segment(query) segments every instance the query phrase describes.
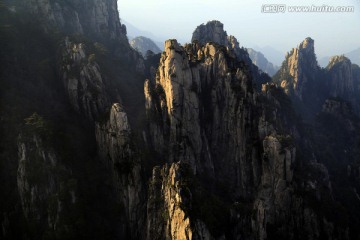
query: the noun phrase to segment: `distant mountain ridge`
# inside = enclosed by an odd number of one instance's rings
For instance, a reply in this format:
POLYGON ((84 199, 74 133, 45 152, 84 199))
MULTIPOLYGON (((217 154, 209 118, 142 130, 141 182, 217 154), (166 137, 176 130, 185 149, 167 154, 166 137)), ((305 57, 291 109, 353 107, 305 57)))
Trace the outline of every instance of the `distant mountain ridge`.
POLYGON ((273 78, 273 81, 285 91, 294 101, 299 103, 299 105, 304 107, 304 111, 308 112, 311 111, 316 112, 320 110, 325 100, 331 97, 336 98, 340 98, 351 103, 355 112, 360 113, 359 88, 360 81, 359 73, 360 69, 357 65, 352 63, 350 59, 343 55, 331 57, 326 68, 321 68, 318 63, 315 53, 314 46, 314 40, 310 38, 306 38, 297 48, 293 48, 290 52, 288 52, 280 69, 273 78))
MULTIPOLYGON (((356 49, 347 53, 343 54, 345 56, 350 59, 353 64, 356 64, 360 66, 360 47, 356 49)), ((330 56, 326 56, 319 59, 319 65, 322 67, 326 67, 328 65, 331 58, 330 56)))
POLYGON ((129 40, 131 47, 132 47, 136 50, 142 54, 142 56, 146 57, 147 53, 147 51, 150 51, 156 54, 162 52, 160 48, 154 43, 154 41, 149 38, 141 36, 137 37, 133 38, 135 39, 129 40))
POLYGON ((352 51, 345 54, 345 56, 349 58, 351 61, 351 62, 360 66, 360 47, 352 51))
POLYGON ((258 52, 251 48, 248 48, 247 51, 253 63, 256 65, 263 71, 271 76, 273 76, 279 69, 279 67, 278 66, 274 66, 274 64, 268 61, 268 59, 260 52, 258 52))
POLYGON ((268 60, 269 61, 275 65, 279 66, 282 64, 285 54, 285 53, 278 50, 270 46, 261 47, 257 46, 255 46, 251 48, 255 50, 256 51, 261 52, 268 60))
POLYGON ((132 24, 122 19, 122 23, 126 26, 128 39, 131 40, 136 37, 139 36, 143 36, 152 39, 152 41, 156 44, 159 49, 163 50, 164 48, 164 41, 166 40, 159 37, 148 31, 145 31, 138 28, 132 24))

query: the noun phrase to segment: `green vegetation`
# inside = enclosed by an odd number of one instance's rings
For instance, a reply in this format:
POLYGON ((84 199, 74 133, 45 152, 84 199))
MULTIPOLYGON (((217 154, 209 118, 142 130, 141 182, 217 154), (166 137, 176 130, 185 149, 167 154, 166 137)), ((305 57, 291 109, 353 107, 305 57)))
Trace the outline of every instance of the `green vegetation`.
POLYGON ((179 184, 179 188, 183 189, 183 193, 182 193, 185 198, 191 198, 192 204, 191 208, 189 208, 189 205, 185 205, 179 206, 193 219, 200 219, 205 223, 209 230, 211 234, 215 237, 220 237, 226 230, 228 226, 230 218, 230 205, 219 196, 210 191, 203 187, 202 183, 193 175, 192 170, 190 165, 183 163, 180 168, 180 173, 181 179, 179 184))
POLYGON ((134 160, 135 159, 125 158, 127 159, 123 159, 120 161, 115 163, 114 166, 116 170, 117 170, 119 174, 124 175, 122 174, 127 174, 131 173, 136 164, 134 160))
POLYGON ((95 41, 94 46, 96 53, 98 53, 100 55, 107 55, 108 53, 108 49, 102 44, 98 42, 96 42, 95 41))
POLYGON ((96 59, 96 55, 94 54, 90 54, 88 58, 88 63, 92 64, 95 63, 96 59))
POLYGON ((192 213, 194 217, 202 220, 206 225, 214 237, 219 237, 225 232, 228 226, 230 217, 230 209, 229 205, 225 203, 225 202, 215 195, 208 192, 203 189, 195 190, 193 197, 194 197, 194 202, 192 210, 192 213))
POLYGON ((25 125, 24 132, 26 137, 32 137, 32 135, 37 134, 46 141, 50 140, 53 134, 53 133, 48 123, 48 122, 45 121, 43 117, 39 115, 35 112, 30 116, 24 119, 25 125))
POLYGON ((294 146, 294 142, 293 138, 289 135, 277 135, 276 137, 280 143, 282 148, 282 149, 292 147, 294 146))

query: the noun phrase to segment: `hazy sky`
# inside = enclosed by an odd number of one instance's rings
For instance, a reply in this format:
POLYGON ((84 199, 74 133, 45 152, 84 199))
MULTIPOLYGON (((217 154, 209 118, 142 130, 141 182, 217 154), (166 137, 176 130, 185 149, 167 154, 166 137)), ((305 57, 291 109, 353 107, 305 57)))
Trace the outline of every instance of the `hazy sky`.
POLYGON ((243 47, 265 46, 269 45, 283 52, 289 51, 292 47, 296 47, 303 39, 309 36, 315 40, 315 47, 318 58, 345 53, 360 47, 360 0, 296 0, 182 0, 119 0, 118 4, 120 12, 120 17, 140 29, 148 31, 162 39, 176 38, 181 42, 190 41, 192 33, 197 26, 210 20, 218 20, 224 23, 225 29, 229 35, 234 35, 243 47), (287 12, 274 14, 261 12, 262 5, 270 3, 284 4, 288 6, 299 5, 310 5, 355 6, 355 13, 293 13, 287 12))

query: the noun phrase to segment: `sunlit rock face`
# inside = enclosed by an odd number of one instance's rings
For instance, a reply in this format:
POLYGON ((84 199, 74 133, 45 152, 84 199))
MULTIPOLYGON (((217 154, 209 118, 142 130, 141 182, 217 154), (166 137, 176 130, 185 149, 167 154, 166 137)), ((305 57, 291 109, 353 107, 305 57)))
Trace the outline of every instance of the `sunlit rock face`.
POLYGON ((318 77, 320 69, 317 62, 315 53, 314 48, 314 40, 310 38, 306 38, 303 42, 301 42, 297 48, 293 48, 290 52, 288 52, 282 65, 279 71, 275 77, 279 84, 284 89, 287 94, 292 95, 302 100, 308 96, 304 96, 304 94, 308 94, 315 82, 319 81, 318 77))
POLYGON ((217 176, 230 181, 232 185, 241 187, 237 191, 246 191, 247 186, 246 179, 254 173, 247 173, 245 169, 241 169, 241 165, 248 161, 252 162, 250 153, 246 158, 245 149, 247 135, 251 130, 245 129, 246 123, 252 128, 251 118, 253 113, 251 103, 253 99, 250 76, 239 68, 236 68, 236 60, 228 55, 229 53, 212 44, 207 44, 202 47, 196 44, 189 45, 182 47, 174 40, 170 40, 165 43, 165 51, 161 58, 155 86, 151 86, 149 82, 145 82, 146 109, 149 117, 156 121, 150 123, 150 131, 153 145, 163 154, 168 154, 168 162, 182 161, 191 165, 194 172, 206 172, 213 176, 217 176), (245 102, 242 98, 246 98, 250 102, 245 102))
POLYGON ((331 58, 326 68, 319 68, 314 50, 314 40, 307 38, 297 47, 288 52, 280 69, 273 77, 273 81, 285 91, 296 103, 303 115, 310 115, 314 116, 318 111, 321 111, 321 107, 326 99, 330 97, 340 98, 350 102, 356 112, 359 112, 359 83, 360 79, 359 72, 359 66, 352 64, 350 60, 343 56, 335 56, 331 58))
MULTIPOLYGON (((318 212, 308 205, 307 199, 293 193, 301 189, 319 198, 332 195, 332 190, 327 169, 315 159, 299 160, 296 145, 300 134, 289 111, 291 103, 282 89, 272 84, 263 85, 262 92, 256 93, 252 87, 252 76, 247 73, 232 50, 214 43, 201 44, 196 41, 183 47, 174 40, 168 40, 165 44, 165 50, 161 57, 155 83, 148 80, 144 83, 145 103, 148 120, 148 143, 167 164, 162 167, 155 167, 150 181, 148 201, 147 236, 157 239, 161 236, 166 236, 170 239, 198 239, 197 236, 205 236, 210 239, 227 236, 231 239, 242 237, 257 239, 267 239, 286 235, 287 239, 297 239, 293 232, 301 229, 303 237, 316 240, 324 232, 329 236, 337 231, 326 217, 319 217, 318 212), (201 217, 204 213, 197 203, 204 193, 202 189, 204 178, 208 185, 219 184, 231 190, 222 197, 217 195, 218 187, 213 187, 207 198, 217 197, 230 203, 229 208, 221 208, 234 227, 230 234, 220 227, 217 232, 211 223, 201 217), (299 182, 296 176, 302 165, 309 167, 309 174, 299 182), (203 229, 201 235, 198 229, 203 229), (184 165, 188 172, 184 171, 184 165)), ((301 46, 305 54, 313 53, 312 42, 309 38, 301 46)))

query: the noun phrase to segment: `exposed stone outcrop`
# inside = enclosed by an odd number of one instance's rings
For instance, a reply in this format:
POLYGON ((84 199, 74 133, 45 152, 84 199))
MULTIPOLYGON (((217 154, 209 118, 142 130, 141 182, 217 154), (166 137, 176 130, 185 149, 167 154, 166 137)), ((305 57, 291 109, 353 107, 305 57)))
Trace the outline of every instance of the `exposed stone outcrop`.
MULTIPOLYGON (((263 145, 261 179, 253 205, 253 213, 251 228, 256 239, 271 239, 278 238, 295 239, 301 235, 301 238, 318 239, 320 231, 329 231, 328 237, 334 234, 334 229, 326 227, 318 223, 323 221, 316 210, 308 202, 307 195, 312 197, 317 195, 317 200, 321 201, 322 197, 331 195, 331 186, 327 169, 321 164, 317 163, 313 157, 300 162, 296 154, 296 144, 299 140, 299 132, 293 122, 292 112, 288 108, 288 102, 284 99, 283 92, 274 85, 268 84, 263 86, 263 94, 267 99, 261 101, 264 110, 259 120, 259 135, 263 145), (296 177, 299 171, 305 171, 299 168, 300 165, 305 165, 308 169, 308 175, 302 177, 300 181, 296 177), (302 233, 298 235, 291 234, 301 228, 302 233), (297 190, 304 192, 301 196, 296 194, 297 190), (286 134, 291 132, 291 136, 286 134)), ((331 222, 325 216, 324 221, 331 222)))
POLYGON ((189 188, 189 175, 191 175, 191 170, 187 168, 189 166, 179 163, 174 163, 170 165, 166 164, 163 168, 155 167, 150 181, 149 194, 149 198, 147 208, 148 221, 147 222, 147 239, 169 239, 176 240, 207 239, 213 239, 207 228, 200 220, 190 219, 189 213, 191 210, 192 194, 189 188))
POLYGON ((228 36, 226 32, 225 30, 224 32, 224 25, 219 21, 217 21, 213 20, 215 21, 210 21, 206 24, 203 24, 197 27, 193 34, 192 38, 192 42, 197 41, 202 44, 205 44, 209 42, 215 42, 219 44, 224 46, 228 46, 229 45, 228 36))
POLYGON ((317 81, 319 81, 318 77, 320 69, 317 62, 315 53, 314 48, 314 40, 310 38, 306 38, 297 48, 293 48, 291 51, 286 54, 285 60, 282 65, 278 73, 274 77, 275 81, 284 89, 287 94, 294 96, 303 101, 304 94, 311 94, 312 88, 317 81))
POLYGON ((215 43, 225 47, 234 52, 238 58, 240 60, 244 61, 251 66, 251 61, 246 50, 244 48, 240 48, 240 45, 238 41, 234 36, 230 35, 228 36, 227 32, 224 30, 224 26, 221 22, 214 20, 215 21, 210 21, 197 27, 193 33, 192 42, 197 42, 202 45, 204 45, 207 43, 215 43))
POLYGON ((262 177, 258 196, 254 203, 254 210, 256 214, 254 218, 253 227, 256 234, 256 239, 267 239, 269 230, 268 227, 271 223, 274 225, 279 222, 288 220, 290 216, 286 212, 292 211, 298 209, 292 209, 291 202, 293 190, 291 186, 293 178, 293 172, 295 161, 295 155, 296 151, 293 145, 286 146, 285 140, 282 144, 277 137, 270 136, 265 138, 263 142, 264 152, 262 170, 262 177))
POLYGON ((238 60, 243 62, 252 76, 253 80, 253 84, 257 85, 257 89, 260 90, 261 85, 267 82, 270 82, 270 78, 265 74, 259 71, 258 67, 252 62, 246 49, 240 46, 239 42, 234 36, 230 35, 228 36, 226 31, 224 30, 224 26, 221 22, 213 20, 215 21, 210 21, 197 27, 193 33, 192 42, 196 42, 201 45, 205 45, 207 43, 215 43, 225 47, 230 51, 234 53, 238 60))
MULTIPOLYGON (((61 158, 50 146, 46 138, 45 132, 39 132, 38 121, 42 121, 42 118, 35 114, 27 122, 26 131, 19 136, 18 141, 18 146, 19 162, 17 174, 17 180, 18 190, 24 215, 26 219, 33 227, 33 231, 36 230, 39 236, 45 233, 51 236, 55 233, 59 234, 64 231, 66 237, 66 233, 72 230, 66 225, 71 224, 65 219, 71 214, 66 211, 73 211, 77 206, 78 191, 77 188, 77 180, 72 177, 71 170, 67 169, 63 164, 61 158)), ((72 213, 74 217, 77 214, 72 213)))
POLYGON ((105 86, 102 74, 99 66, 96 62, 96 55, 87 53, 85 44, 81 43, 76 43, 70 42, 68 38, 66 38, 62 50, 61 61, 60 63, 63 82, 71 104, 75 110, 90 119, 97 119, 106 109, 110 105, 110 101, 106 92, 105 86))
POLYGON ((150 122, 150 136, 155 149, 159 150, 169 162, 182 161, 190 164, 194 172, 203 172, 222 179, 238 190, 236 192, 244 192, 251 191, 251 186, 245 183, 253 177, 254 172, 242 167, 248 164, 254 164, 257 169, 258 162, 250 156, 252 149, 246 149, 247 139, 250 141, 248 134, 253 127, 251 106, 252 98, 251 78, 236 65, 235 58, 230 58, 229 53, 210 43, 200 48, 197 44, 188 45, 183 48, 174 40, 168 40, 165 45, 165 52, 162 56, 155 86, 151 86, 147 81, 145 86, 146 105, 148 116, 154 122, 150 122), (188 55, 193 57, 190 61, 188 55))
POLYGON ((123 208, 124 217, 122 229, 125 229, 124 235, 134 239, 139 238, 143 232, 139 231, 142 227, 144 215, 143 214, 143 196, 142 187, 143 189, 141 174, 140 159, 131 138, 131 131, 127 116, 127 115, 120 104, 117 103, 112 105, 112 106, 106 120, 103 122, 96 124, 96 138, 98 146, 98 151, 101 158, 105 165, 106 165, 113 180, 113 185, 115 189, 116 197, 123 208), (130 232, 125 232, 129 228, 130 232))
POLYGON ((341 98, 348 101, 352 104, 354 108, 357 112, 359 111, 360 103, 358 95, 360 91, 359 87, 360 79, 360 75, 357 74, 359 69, 357 65, 352 65, 351 61, 347 58, 343 56, 335 56, 330 59, 328 66, 326 68, 328 76, 328 83, 327 81, 329 92, 329 96, 341 98))
POLYGON ((47 31, 51 31, 55 28, 67 34, 83 34, 91 37, 95 37, 101 39, 117 39, 121 40, 125 43, 127 43, 126 34, 126 27, 120 23, 118 10, 116 1, 112 0, 99 1, 93 0, 74 0, 70 2, 65 1, 37 0, 26 0, 21 3, 26 9, 37 17, 47 31))
MULTIPOLYGON (((18 229, 21 239, 71 239, 94 238, 121 239, 203 239, 219 240, 232 239, 329 239, 346 240, 359 238, 360 210, 360 176, 359 121, 349 104, 337 98, 326 99, 329 94, 344 98, 357 95, 359 88, 356 76, 360 76, 359 68, 341 57, 333 59, 327 70, 321 70, 316 63, 313 40, 308 38, 289 54, 275 81, 279 85, 267 83, 268 76, 260 71, 251 61, 246 51, 233 36, 228 36, 220 22, 213 21, 195 30, 192 43, 182 46, 175 40, 167 40, 156 71, 159 55, 146 62, 151 68, 148 75, 155 78, 144 82, 144 96, 139 97, 144 77, 135 73, 135 68, 143 72, 144 63, 138 53, 129 48, 124 27, 119 23, 116 0, 90 1, 27 0, 21 2, 33 16, 37 15, 39 27, 47 33, 56 32, 56 36, 44 37, 45 52, 31 58, 31 44, 18 45, 9 43, 9 57, 0 55, 10 70, 8 75, 1 72, 0 86, 9 86, 0 97, 5 100, 0 120, 3 125, 0 130, 3 136, 1 150, 13 132, 22 131, 18 140, 18 167, 17 184, 20 202, 8 203, 18 195, 14 195, 1 202, 0 213, 2 236, 9 236, 18 229), (303 125, 299 113, 294 111, 292 103, 294 99, 308 107, 325 103, 322 110, 317 116, 317 125, 303 125), (39 116, 34 115, 19 129, 18 116, 34 109, 41 109, 55 126, 53 133, 39 116), (47 69, 40 77, 46 79, 51 74, 51 83, 63 82, 63 88, 57 84, 55 89, 45 81, 38 81, 35 69, 47 69), (25 58, 34 60, 34 64, 13 67, 11 63, 28 63, 32 60, 19 61, 17 54, 23 49, 25 58), (59 49, 56 62, 53 58, 58 43, 53 37, 64 43, 59 49), (40 91, 26 92, 39 86, 44 87, 44 96, 40 91), (78 114, 68 108, 63 89, 72 107, 78 114), (44 101, 60 106, 55 110, 44 101), (325 86, 317 97, 318 86, 325 86), (30 80, 21 85, 28 74, 30 80), (27 223, 16 217, 23 215, 27 223), (324 75, 328 81, 320 81, 324 75)), ((2 160, 1 167, 11 170, 15 164, 2 160)), ((11 160, 14 151, 10 149, 0 156, 11 160)), ((15 16, 22 14, 21 10, 10 8, 15 16)), ((17 31, 28 25, 22 23, 17 31)))
POLYGON ((144 72, 144 61, 140 54, 135 51, 130 47, 126 34, 126 26, 121 24, 116 0, 106 0, 102 1, 92 0, 74 0, 70 1, 50 0, 27 0, 25 1, 10 1, 9 5, 16 9, 18 8, 25 12, 27 17, 41 28, 48 34, 55 37, 64 36, 73 36, 88 39, 88 42, 99 42, 105 45, 108 49, 110 54, 119 60, 133 63, 135 69, 139 72, 144 72))
MULTIPOLYGON (((202 45, 196 42, 182 47, 174 40, 168 40, 165 44, 165 52, 162 54, 155 84, 147 80, 144 85, 147 114, 149 121, 149 143, 163 159, 172 164, 170 168, 166 166, 162 170, 158 166, 154 169, 149 191, 147 229, 147 234, 155 239, 165 235, 177 240, 177 235, 170 231, 174 227, 190 240, 190 228, 193 240, 201 224, 208 230, 208 238, 212 238, 214 230, 202 222, 197 228, 191 228, 202 219, 191 214, 187 215, 187 208, 174 209, 170 204, 170 213, 177 213, 159 221, 161 213, 169 211, 169 198, 174 192, 166 193, 168 179, 178 167, 176 162, 189 165, 194 178, 199 179, 205 178, 208 184, 225 184, 230 193, 225 199, 234 205, 231 210, 224 208, 223 211, 231 213, 228 219, 235 227, 228 235, 235 239, 240 237, 254 239, 264 239, 280 237, 291 239, 297 239, 293 231, 302 231, 303 238, 316 239, 325 231, 328 237, 338 231, 345 234, 343 239, 348 239, 344 229, 332 227, 332 220, 315 209, 309 203, 305 195, 316 196, 317 201, 332 195, 331 186, 327 169, 313 158, 300 163, 296 156, 296 143, 300 138, 290 101, 282 91, 274 85, 263 85, 263 93, 254 93, 252 89, 252 78, 236 60, 237 56, 230 50, 213 43, 202 45), (309 174, 299 181, 296 177, 296 166, 308 166, 309 174), (303 196, 295 195, 296 191, 305 191, 303 196), (180 214, 182 221, 178 221, 180 214)), ((183 187, 187 202, 186 206, 190 208, 196 201, 188 188, 183 187)), ((302 46, 311 48, 311 42, 305 42, 302 46)), ((189 175, 177 178, 190 181, 189 175)), ((180 201, 175 195, 173 203, 180 201)), ((216 187, 211 194, 216 196, 216 187)))
POLYGON ((330 94, 335 97, 344 97, 349 98, 353 97, 355 90, 355 85, 353 77, 352 69, 352 65, 350 60, 343 56, 335 56, 330 59, 327 69, 329 72, 330 77, 329 84, 330 94))
POLYGON ((358 96, 359 88, 360 71, 358 66, 351 63, 349 59, 343 56, 335 56, 331 58, 327 67, 323 69, 318 66, 314 50, 314 42, 311 38, 307 38, 297 47, 287 54, 281 68, 273 78, 273 80, 277 85, 282 87, 289 96, 298 103, 298 107, 305 117, 314 118, 315 114, 320 111, 325 100, 331 97, 340 98, 350 102, 356 112, 359 112, 360 101, 358 96))
POLYGON ((148 50, 149 52, 150 50, 153 54, 157 54, 161 52, 160 48, 150 39, 142 36, 140 36, 130 40, 130 44, 132 48, 133 48, 142 54, 143 57, 147 57, 148 50))
POLYGON ((199 101, 196 92, 198 90, 190 91, 193 86, 200 86, 199 77, 199 73, 192 72, 186 54, 175 40, 170 40, 165 43, 165 54, 162 55, 161 64, 158 75, 156 76, 157 80, 156 86, 150 86, 148 82, 145 83, 145 95, 148 99, 146 105, 149 114, 159 115, 160 125, 154 128, 152 135, 156 149, 166 148, 171 149, 169 155, 169 161, 173 162, 177 160, 189 162, 196 171, 196 166, 195 159, 199 156, 201 149, 199 119, 199 101), (162 132, 160 136, 157 132, 160 127, 162 132), (187 134, 191 139, 183 139, 187 134))
MULTIPOLYGON (((38 136, 33 136, 32 142, 28 142, 26 143, 22 140, 19 141, 19 157, 18 180, 18 187, 20 196, 22 200, 22 205, 24 213, 27 219, 40 221, 46 215, 51 213, 47 211, 49 207, 47 202, 53 194, 55 197, 60 189, 58 176, 46 172, 46 169, 56 168, 58 163, 56 155, 52 152, 48 152, 43 148, 42 143, 38 136), (46 186, 41 186, 44 182, 46 186)), ((58 218, 60 204, 59 200, 55 198, 54 206, 50 207, 55 207, 54 216, 48 216, 49 221, 48 224, 55 229, 58 218)))

